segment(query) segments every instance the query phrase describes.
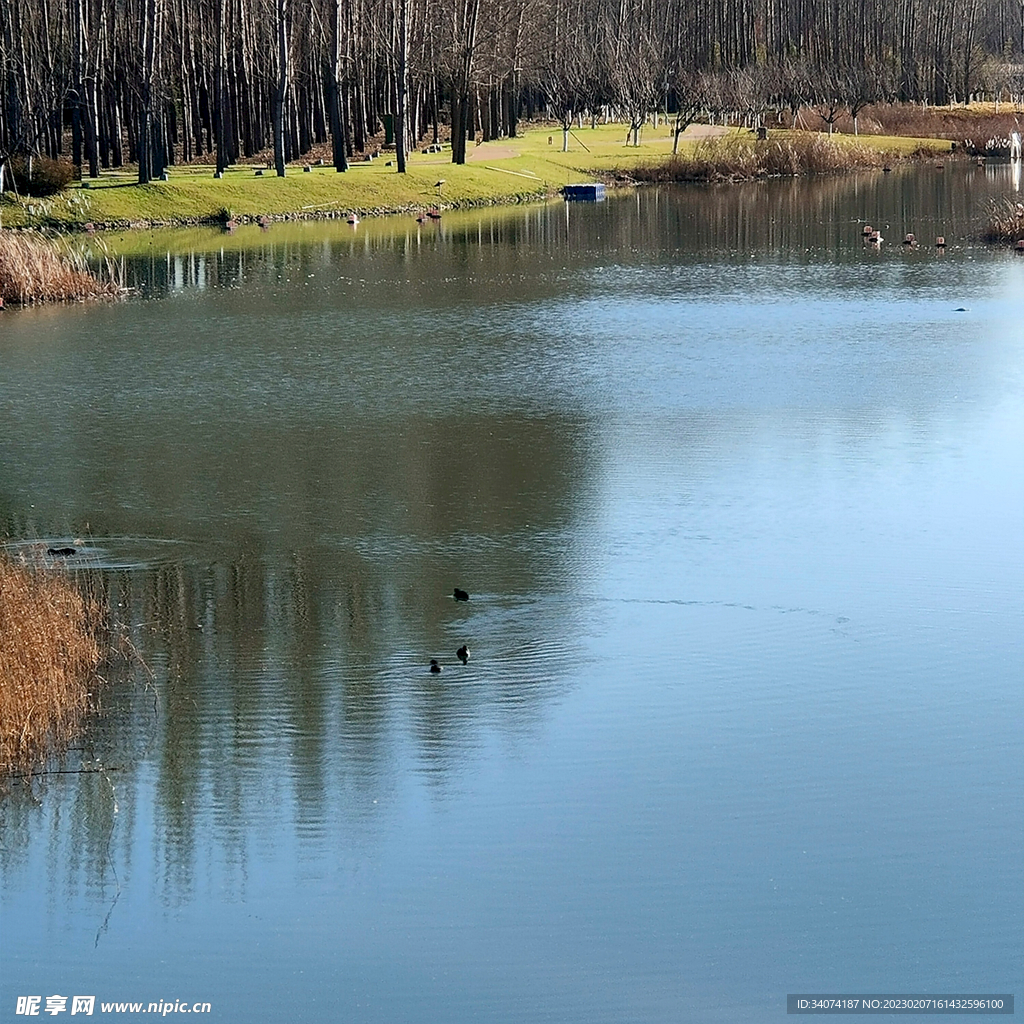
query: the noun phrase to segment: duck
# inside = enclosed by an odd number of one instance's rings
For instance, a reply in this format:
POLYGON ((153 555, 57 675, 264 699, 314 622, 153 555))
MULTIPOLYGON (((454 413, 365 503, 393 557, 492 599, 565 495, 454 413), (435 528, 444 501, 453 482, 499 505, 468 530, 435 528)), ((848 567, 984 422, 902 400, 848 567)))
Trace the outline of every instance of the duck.
POLYGON ((469 601, 469 593, 457 587, 455 587, 453 592, 454 600, 459 601, 469 601))
POLYGON ((73 547, 49 547, 47 550, 47 555, 55 557, 70 557, 76 555, 76 549, 73 547))
POLYGON ((431 659, 430 662, 429 671, 432 673, 437 674, 442 672, 442 667, 436 659, 431 659))
POLYGON ((467 645, 463 644, 456 652, 456 656, 463 664, 467 663, 470 657, 470 651, 467 645))

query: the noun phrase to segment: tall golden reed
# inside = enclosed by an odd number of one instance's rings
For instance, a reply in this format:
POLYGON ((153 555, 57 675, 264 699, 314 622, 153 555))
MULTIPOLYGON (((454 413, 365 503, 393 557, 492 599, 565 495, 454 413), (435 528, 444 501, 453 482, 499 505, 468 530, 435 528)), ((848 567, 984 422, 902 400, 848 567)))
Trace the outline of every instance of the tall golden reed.
POLYGON ((1004 197, 1002 200, 991 204, 988 221, 983 232, 984 241, 1018 244, 1024 239, 1024 205, 1014 197, 1004 197))
POLYGON ((840 144, 819 133, 796 133, 785 136, 770 136, 765 140, 757 140, 750 136, 732 136, 701 140, 689 150, 660 162, 621 172, 635 180, 653 182, 738 180, 769 176, 794 176, 882 166, 895 158, 895 154, 887 154, 871 147, 850 142, 840 144))
POLYGON ((44 569, 18 565, 0 554, 0 778, 30 770, 43 763, 51 753, 62 751, 77 733, 88 710, 102 653, 96 636, 101 619, 99 601, 84 595, 69 577, 44 569))
POLYGON ((5 304, 25 304, 52 301, 70 301, 91 298, 115 297, 121 290, 111 281, 104 281, 89 272, 83 258, 62 250, 53 242, 41 235, 0 230, 0 299, 5 304))

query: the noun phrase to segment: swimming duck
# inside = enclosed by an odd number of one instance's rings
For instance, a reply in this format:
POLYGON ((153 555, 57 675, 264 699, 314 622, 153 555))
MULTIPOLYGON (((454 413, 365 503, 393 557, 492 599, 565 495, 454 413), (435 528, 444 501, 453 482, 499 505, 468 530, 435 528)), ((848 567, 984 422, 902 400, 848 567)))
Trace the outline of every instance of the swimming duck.
POLYGON ((430 667, 429 669, 431 673, 437 674, 442 671, 442 667, 436 659, 430 659, 430 667))
POLYGON ((453 593, 454 599, 457 601, 469 601, 469 593, 456 587, 453 593))
POLYGON ((456 652, 456 656, 463 664, 467 663, 470 657, 470 651, 467 645, 463 644, 456 652))

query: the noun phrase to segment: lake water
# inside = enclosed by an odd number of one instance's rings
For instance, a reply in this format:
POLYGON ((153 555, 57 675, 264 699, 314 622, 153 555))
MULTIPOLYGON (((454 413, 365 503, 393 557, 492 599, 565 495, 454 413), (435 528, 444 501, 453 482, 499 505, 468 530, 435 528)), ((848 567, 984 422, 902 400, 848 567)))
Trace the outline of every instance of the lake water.
POLYGON ((439 225, 403 221, 141 234, 113 241, 140 296, 121 304, 5 312, 0 320, 0 523, 11 541, 83 541, 77 561, 102 580, 152 674, 110 680, 99 719, 66 764, 90 773, 52 775, 0 802, 0 1021, 14 1020, 17 996, 77 995, 103 1001, 211 1003, 210 1019, 229 1022, 770 1022, 785 1016, 787 993, 1021 993, 1024 976, 1024 260, 970 241, 988 197, 1010 187, 1009 169, 952 163, 883 175, 641 192, 594 205, 551 205, 445 216, 439 225), (861 242, 865 220, 887 237, 879 252, 861 242), (912 251, 898 243, 908 230, 926 242, 912 251))

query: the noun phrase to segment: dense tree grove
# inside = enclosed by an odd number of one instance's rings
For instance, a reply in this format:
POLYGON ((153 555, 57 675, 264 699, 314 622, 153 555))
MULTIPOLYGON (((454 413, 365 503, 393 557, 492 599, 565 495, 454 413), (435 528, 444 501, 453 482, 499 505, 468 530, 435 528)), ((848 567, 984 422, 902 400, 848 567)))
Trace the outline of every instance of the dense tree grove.
POLYGON ((1024 44, 1024 0, 3 0, 0 4, 0 166, 12 156, 63 156, 94 177, 104 168, 137 163, 141 182, 159 174, 170 164, 209 156, 219 169, 273 147, 277 173, 316 144, 329 142, 339 172, 383 130, 402 171, 407 148, 450 127, 453 162, 465 161, 467 138, 515 136, 519 117, 542 113, 562 123, 566 141, 575 121, 611 109, 637 131, 650 110, 674 114, 678 130, 701 110, 714 116, 736 111, 755 118, 768 109, 796 111, 811 105, 829 125, 843 110, 855 116, 865 104, 893 100, 948 104, 977 94, 1019 93, 1024 44))

